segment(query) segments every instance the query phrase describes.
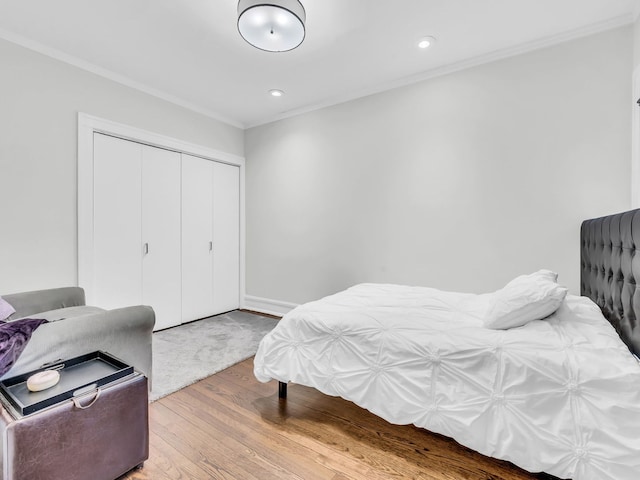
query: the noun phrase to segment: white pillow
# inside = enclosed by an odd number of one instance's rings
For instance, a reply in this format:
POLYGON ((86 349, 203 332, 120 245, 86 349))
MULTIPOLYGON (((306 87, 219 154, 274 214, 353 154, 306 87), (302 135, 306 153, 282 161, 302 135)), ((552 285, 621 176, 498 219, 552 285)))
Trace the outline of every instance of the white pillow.
POLYGON ((483 322, 485 328, 498 329, 507 329, 522 326, 534 320, 542 319, 554 313, 561 305, 567 293, 567 289, 556 283, 557 274, 548 270, 541 270, 529 275, 523 275, 515 278, 504 287, 493 294, 493 301, 488 310, 483 322))

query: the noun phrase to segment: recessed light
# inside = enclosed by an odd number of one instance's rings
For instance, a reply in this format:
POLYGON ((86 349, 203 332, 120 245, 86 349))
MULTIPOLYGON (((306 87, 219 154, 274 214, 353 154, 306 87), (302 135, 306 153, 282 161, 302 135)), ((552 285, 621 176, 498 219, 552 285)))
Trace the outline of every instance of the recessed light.
POLYGON ((284 93, 282 90, 276 89, 271 89, 273 90, 269 90, 269 94, 274 97, 280 97, 284 95, 284 93))
POLYGON ((419 39, 417 46, 422 49, 426 49, 433 45, 436 41, 435 37, 430 36, 426 36, 419 39))

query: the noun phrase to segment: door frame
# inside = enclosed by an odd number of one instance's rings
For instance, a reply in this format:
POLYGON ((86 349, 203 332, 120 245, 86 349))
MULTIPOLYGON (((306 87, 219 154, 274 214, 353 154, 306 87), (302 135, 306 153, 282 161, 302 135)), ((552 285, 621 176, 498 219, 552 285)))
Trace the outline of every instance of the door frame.
POLYGON ((94 241, 93 230, 94 217, 93 212, 93 143, 94 133, 100 133, 135 142, 190 155, 239 167, 240 183, 240 223, 239 227, 240 239, 240 264, 239 307, 244 308, 245 294, 245 158, 240 156, 220 151, 150 131, 79 112, 78 117, 78 160, 77 173, 78 195, 77 207, 78 229, 78 285, 84 288, 87 296, 87 303, 91 305, 93 290, 93 245, 94 241))

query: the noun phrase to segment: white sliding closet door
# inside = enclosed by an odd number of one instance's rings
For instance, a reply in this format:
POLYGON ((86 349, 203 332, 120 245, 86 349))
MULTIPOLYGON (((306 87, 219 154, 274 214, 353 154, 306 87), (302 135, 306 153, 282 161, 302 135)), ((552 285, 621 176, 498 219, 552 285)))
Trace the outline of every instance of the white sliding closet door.
POLYGON ((155 331, 239 308, 240 298, 240 167, 93 132, 93 207, 90 225, 92 229, 92 249, 87 248, 91 279, 88 295, 97 306, 109 309, 141 304, 152 305, 156 315, 155 331))
POLYGON ((240 268, 240 237, 239 233, 240 219, 240 180, 239 167, 221 163, 213 162, 213 273, 214 311, 218 313, 225 312, 239 308, 240 282, 239 272, 240 268))
POLYGON ((142 296, 141 208, 141 145, 116 138, 96 133, 94 137, 94 259, 93 298, 96 305, 108 309, 140 304, 142 296))
POLYGON ((153 307, 156 314, 155 330, 164 329, 181 323, 181 237, 180 233, 181 223, 181 182, 180 153, 143 145, 142 150, 142 250, 143 256, 142 303, 153 307))
POLYGON ((213 211, 213 162, 182 153, 182 318, 184 322, 209 316, 213 314, 213 235, 212 227, 213 211))
POLYGON ((94 139, 94 276, 92 298, 97 306, 109 309, 132 305, 146 304, 153 308, 156 316, 155 330, 181 324, 181 211, 180 154, 178 153, 96 133, 94 139))

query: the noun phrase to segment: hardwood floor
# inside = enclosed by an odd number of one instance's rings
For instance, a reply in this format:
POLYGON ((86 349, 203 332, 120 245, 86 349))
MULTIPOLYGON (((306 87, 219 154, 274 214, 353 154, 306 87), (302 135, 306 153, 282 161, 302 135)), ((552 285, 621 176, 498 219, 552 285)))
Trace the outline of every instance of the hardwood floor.
POLYGON ((120 480, 212 479, 266 480, 271 479, 332 480, 361 479, 371 480, 394 479, 457 480, 526 480, 555 478, 544 474, 535 475, 525 472, 509 463, 485 457, 461 446, 448 438, 411 426, 392 425, 347 401, 324 395, 313 389, 297 385, 289 385, 288 400, 278 400, 276 381, 261 385, 253 376, 253 359, 249 359, 230 368, 155 402, 150 405, 150 457, 142 469, 131 471, 120 480))

